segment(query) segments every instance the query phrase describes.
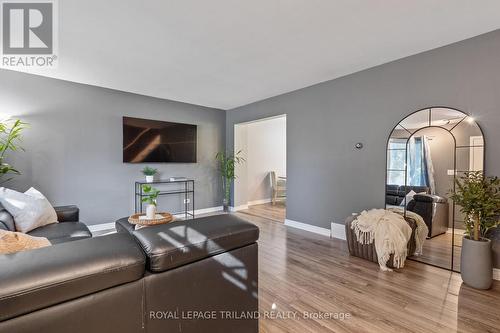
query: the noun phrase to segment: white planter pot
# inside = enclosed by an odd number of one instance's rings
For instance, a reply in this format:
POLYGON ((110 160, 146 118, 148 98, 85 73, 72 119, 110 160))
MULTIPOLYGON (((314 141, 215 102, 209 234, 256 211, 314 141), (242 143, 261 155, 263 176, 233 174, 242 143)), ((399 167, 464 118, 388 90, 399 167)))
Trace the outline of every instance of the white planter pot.
POLYGON ((146 210, 146 218, 149 219, 154 219, 156 216, 156 207, 157 206, 149 204, 151 205, 147 205, 146 210))
POLYGON ((154 175, 152 176, 146 176, 146 182, 148 183, 152 183, 154 180, 154 175))

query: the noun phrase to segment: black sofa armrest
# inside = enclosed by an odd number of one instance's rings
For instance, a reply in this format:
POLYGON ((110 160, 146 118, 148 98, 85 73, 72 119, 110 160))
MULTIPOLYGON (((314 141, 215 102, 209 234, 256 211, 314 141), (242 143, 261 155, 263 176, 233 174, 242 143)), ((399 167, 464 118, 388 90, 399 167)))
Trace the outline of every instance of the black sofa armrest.
POLYGON ((167 224, 142 228, 131 232, 142 246, 147 258, 147 269, 152 272, 161 272, 239 248, 255 243, 259 237, 259 231, 258 227, 234 215, 225 214, 194 219, 195 220, 173 222, 167 224))
POLYGON ((446 203, 447 201, 448 200, 444 197, 438 196, 439 195, 423 194, 415 194, 413 197, 414 200, 418 202, 422 202, 441 203, 446 203))
POLYGON ((59 222, 78 222, 79 220, 79 209, 77 206, 73 205, 70 205, 66 206, 62 206, 54 207, 55 210, 57 215, 58 221, 59 222))
POLYGON ((448 202, 447 198, 428 194, 415 194, 409 203, 407 209, 421 216, 429 229, 428 237, 434 237, 447 231, 448 225, 448 202))
POLYGON ((59 244, 34 250, 5 255, 0 255, 0 322, 15 317, 112 287, 126 283, 138 280, 143 276, 145 269, 145 257, 141 249, 131 235, 122 233, 59 244))

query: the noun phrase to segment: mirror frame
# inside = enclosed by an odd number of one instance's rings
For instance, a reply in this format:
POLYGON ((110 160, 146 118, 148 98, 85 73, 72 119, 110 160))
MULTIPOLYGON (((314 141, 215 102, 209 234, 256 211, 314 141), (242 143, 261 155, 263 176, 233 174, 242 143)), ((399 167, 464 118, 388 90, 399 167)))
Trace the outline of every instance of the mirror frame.
MULTIPOLYGON (((442 106, 433 106, 429 107, 423 108, 409 114, 398 122, 391 130, 387 139, 385 150, 386 155, 385 172, 384 198, 385 198, 387 193, 388 169, 388 157, 389 159, 388 149, 392 134, 399 126, 408 132, 410 137, 406 138, 405 163, 405 182, 404 187, 408 186, 407 182, 408 164, 408 151, 410 139, 417 133, 422 130, 428 128, 439 128, 445 130, 452 136, 454 144, 454 160, 453 191, 456 191, 456 183, 457 173, 463 170, 457 171, 457 149, 463 148, 468 146, 457 146, 457 140, 452 131, 459 125, 468 118, 472 119, 471 125, 477 126, 483 138, 483 162, 482 160, 483 166, 482 171, 484 175, 486 163, 486 141, 484 133, 481 127, 474 117, 463 111, 452 107, 442 106), (460 113, 464 116, 455 125, 448 129, 442 126, 434 125, 433 126, 432 109, 449 109, 460 113), (404 121, 422 111, 426 111, 429 113, 428 118, 428 125, 420 127, 412 132, 401 125, 404 121)), ((455 227, 456 209, 456 205, 453 201, 452 214, 452 239, 451 264, 449 268, 417 260, 409 256, 408 259, 455 272, 461 272, 454 269, 455 227)), ((406 218, 406 197, 405 195, 404 215, 406 218)), ((387 201, 384 199, 384 207, 387 208, 387 201)))

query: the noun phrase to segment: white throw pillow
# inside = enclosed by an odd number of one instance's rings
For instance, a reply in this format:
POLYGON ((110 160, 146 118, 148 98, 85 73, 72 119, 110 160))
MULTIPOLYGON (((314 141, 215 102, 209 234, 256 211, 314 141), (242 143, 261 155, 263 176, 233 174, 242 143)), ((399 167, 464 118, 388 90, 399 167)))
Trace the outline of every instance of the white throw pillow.
POLYGON ((57 223, 57 214, 52 206, 42 193, 32 187, 24 193, 19 192, 2 187, 0 190, 0 202, 4 207, 13 217, 16 231, 26 233, 39 227, 54 223, 57 223))
POLYGON ((405 204, 407 204, 412 200, 414 195, 417 194, 415 191, 411 190, 411 191, 407 193, 406 198, 406 203, 404 198, 403 200, 402 200, 400 204, 400 206, 405 206, 405 204))

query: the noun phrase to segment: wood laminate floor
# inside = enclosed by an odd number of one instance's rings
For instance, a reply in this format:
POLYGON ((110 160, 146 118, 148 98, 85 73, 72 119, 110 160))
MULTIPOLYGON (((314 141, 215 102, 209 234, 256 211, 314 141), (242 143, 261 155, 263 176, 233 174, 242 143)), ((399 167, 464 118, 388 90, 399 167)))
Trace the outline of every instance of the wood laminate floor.
POLYGON ((240 212, 248 215, 265 218, 271 220, 278 222, 284 223, 286 215, 286 205, 281 202, 277 202, 274 206, 270 203, 249 206, 248 209, 242 210, 240 212))
POLYGON ((342 332, 500 332, 500 283, 496 280, 492 289, 487 291, 475 290, 462 284, 459 274, 412 261, 407 261, 406 268, 393 272, 381 272, 376 264, 348 255, 345 242, 291 228, 264 218, 243 213, 236 214, 258 225, 261 231, 259 242, 259 302, 261 312, 270 310, 275 303, 275 312, 290 311, 298 314, 296 319, 260 318, 260 332, 299 332, 303 333, 342 332), (318 318, 314 319, 303 319, 303 312, 322 314, 349 314, 350 318, 342 320, 318 318))
POLYGON ((426 240, 423 247, 423 254, 419 256, 413 256, 412 259, 422 262, 431 264, 449 269, 451 268, 451 262, 452 250, 454 255, 453 264, 453 269, 456 271, 460 271, 460 260, 462 241, 462 235, 456 234, 455 233, 454 246, 452 244, 452 233, 446 233, 426 240))

